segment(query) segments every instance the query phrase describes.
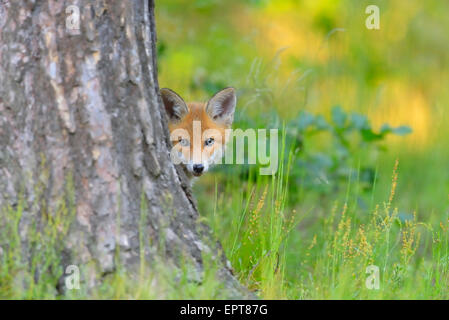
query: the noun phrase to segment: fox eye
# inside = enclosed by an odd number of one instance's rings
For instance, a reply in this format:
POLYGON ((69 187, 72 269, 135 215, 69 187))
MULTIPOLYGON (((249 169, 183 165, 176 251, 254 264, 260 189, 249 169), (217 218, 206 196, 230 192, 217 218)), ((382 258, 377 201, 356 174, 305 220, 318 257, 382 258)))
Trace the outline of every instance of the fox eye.
POLYGON ((181 146, 185 147, 189 146, 190 142, 189 144, 189 140, 181 138, 180 138, 178 142, 179 142, 181 146))
POLYGON ((205 141, 205 145, 208 146, 209 146, 213 145, 214 141, 214 138, 209 138, 205 141))

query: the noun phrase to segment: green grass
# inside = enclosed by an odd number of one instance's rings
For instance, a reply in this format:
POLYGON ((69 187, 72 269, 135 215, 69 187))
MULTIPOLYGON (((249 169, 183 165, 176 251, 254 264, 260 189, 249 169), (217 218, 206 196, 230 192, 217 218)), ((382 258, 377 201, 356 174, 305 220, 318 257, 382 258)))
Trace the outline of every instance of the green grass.
MULTIPOLYGON (((236 176, 223 185, 216 183, 211 191, 213 201, 205 202, 208 190, 201 190, 205 184, 197 186, 202 195, 199 206, 208 214, 203 217, 211 226, 221 242, 239 280, 262 299, 449 299, 449 217, 438 224, 422 223, 415 216, 402 218, 394 206, 397 186, 400 182, 397 161, 394 167, 390 192, 385 201, 366 212, 357 211, 351 189, 357 189, 357 181, 348 187, 342 203, 335 202, 331 211, 320 216, 311 216, 313 210, 301 212, 288 207, 289 173, 294 153, 285 149, 285 140, 282 140, 280 170, 273 176, 254 175, 243 186, 236 176), (379 290, 368 289, 365 284, 368 276, 366 269, 370 265, 378 266, 380 273, 379 290)), ((9 207, 1 211, 0 297, 9 299, 220 299, 228 297, 216 275, 218 265, 212 257, 204 256, 204 273, 196 278, 191 266, 186 262, 179 268, 168 268, 166 262, 160 261, 147 264, 143 259, 138 274, 131 276, 119 265, 115 272, 106 276, 100 286, 92 289, 83 281, 80 290, 68 290, 62 295, 55 289, 62 272, 61 265, 62 243, 73 217, 73 196, 69 196, 52 214, 44 214, 45 220, 31 222, 32 230, 25 244, 31 253, 29 264, 23 255, 24 249, 18 233, 18 225, 24 209, 21 201, 16 208, 9 207)), ((218 180, 221 175, 217 174, 212 179, 218 180)), ((142 212, 146 211, 142 201, 142 212)))
MULTIPOLYGON (((21 197, 15 207, 7 206, 0 209, 0 299, 50 299, 57 296, 57 284, 64 271, 62 265, 62 253, 64 241, 74 217, 74 200, 72 179, 68 176, 66 199, 62 199, 54 210, 49 210, 46 206, 45 202, 41 201, 41 196, 45 189, 43 182, 36 186, 35 201, 31 207, 26 208, 28 214, 24 217, 25 203, 21 197), (21 236, 20 229, 27 234, 26 240, 21 236), (35 213, 41 211, 41 216, 35 213), (19 223, 21 226, 19 231, 19 223)), ((42 170, 41 177, 45 182, 49 174, 47 170, 42 170)))
MULTIPOLYGON (((219 266, 216 262, 217 257, 204 253, 202 262, 205 269, 200 273, 188 260, 182 260, 179 266, 175 266, 171 260, 164 257, 163 240, 157 248, 159 255, 155 255, 150 262, 145 260, 143 249, 140 253, 140 264, 134 273, 125 268, 119 258, 119 246, 116 253, 116 271, 105 275, 98 274, 98 269, 94 262, 83 265, 76 265, 79 269, 79 287, 72 290, 66 288, 65 283, 61 276, 74 274, 63 269, 64 248, 69 229, 73 221, 75 213, 73 186, 69 176, 67 184, 66 194, 55 209, 50 210, 43 201, 37 200, 32 207, 25 208, 24 201, 20 200, 16 206, 0 208, 0 299, 223 299, 231 297, 217 275, 219 266), (92 279, 97 283, 93 287, 92 279), (26 237, 22 236, 26 231, 26 237)), ((144 229, 146 206, 142 200, 139 236, 141 248, 145 247, 142 233, 144 229)), ((41 183, 36 189, 36 199, 41 199, 38 190, 46 190, 41 183)), ((43 182, 47 171, 43 170, 43 182)), ((73 254, 77 255, 75 247, 73 254)))
MULTIPOLYGON (((305 211, 288 208, 288 165, 280 168, 278 174, 268 178, 259 175, 253 183, 249 182, 239 187, 229 180, 221 191, 219 184, 215 182, 214 203, 204 186, 197 186, 197 193, 207 194, 200 197, 202 212, 209 213, 206 218, 220 240, 241 282, 265 299, 449 299, 449 220, 447 216, 438 223, 432 224, 419 221, 415 215, 403 217, 394 206, 398 181, 398 161, 394 169, 391 190, 385 201, 364 212, 358 210, 353 195, 358 183, 354 182, 348 189, 341 202, 335 201, 330 211, 313 217, 314 209, 305 211), (368 278, 367 267, 372 265, 379 267, 380 285, 378 290, 368 289, 365 284, 368 278)), ((291 163, 292 152, 286 162, 291 163)))

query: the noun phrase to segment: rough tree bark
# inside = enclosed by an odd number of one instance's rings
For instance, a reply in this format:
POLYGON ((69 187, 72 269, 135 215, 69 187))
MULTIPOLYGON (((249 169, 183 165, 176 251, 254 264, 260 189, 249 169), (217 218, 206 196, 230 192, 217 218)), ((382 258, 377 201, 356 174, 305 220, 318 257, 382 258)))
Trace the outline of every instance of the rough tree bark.
MULTIPOLYGON (((29 226, 29 215, 44 213, 41 205, 34 211, 37 196, 49 214, 56 208, 65 190, 68 176, 73 175, 76 215, 64 244, 65 264, 84 264, 94 261, 103 274, 114 271, 116 246, 120 247, 120 258, 125 266, 134 266, 139 260, 139 226, 142 196, 146 204, 147 218, 143 234, 157 244, 159 236, 164 235, 166 258, 176 262, 181 254, 190 259, 198 271, 202 273, 202 251, 218 252, 219 244, 213 244, 208 228, 198 223, 198 213, 188 185, 181 172, 170 161, 168 151, 170 147, 167 128, 158 88, 155 50, 156 34, 152 0, 107 1, 103 0, 0 0, 0 206, 16 205, 22 195, 26 205, 19 226, 20 234, 25 237, 29 226), (70 18, 66 8, 75 4, 80 10, 80 32, 67 28, 66 21, 70 18), (40 184, 45 190, 37 191, 35 186, 40 184), (42 174, 43 170, 48 170, 44 180, 42 174)), ((246 295, 223 262, 219 276, 237 298, 246 295)), ((145 251, 146 260, 154 259, 155 250, 146 244, 145 251)))

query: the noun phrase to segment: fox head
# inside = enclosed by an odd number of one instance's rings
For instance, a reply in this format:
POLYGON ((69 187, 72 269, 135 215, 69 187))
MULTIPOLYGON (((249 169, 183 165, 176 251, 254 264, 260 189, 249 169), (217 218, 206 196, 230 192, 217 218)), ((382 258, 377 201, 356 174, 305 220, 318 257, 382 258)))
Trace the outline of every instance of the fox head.
POLYGON ((189 175, 197 177, 206 172, 215 161, 221 160, 226 143, 229 137, 229 129, 232 125, 236 103, 236 96, 234 88, 227 88, 222 90, 217 93, 206 103, 201 103, 195 102, 189 103, 185 103, 181 97, 172 90, 164 88, 160 92, 168 117, 169 130, 173 147, 171 154, 173 160, 174 155, 184 166, 189 175))

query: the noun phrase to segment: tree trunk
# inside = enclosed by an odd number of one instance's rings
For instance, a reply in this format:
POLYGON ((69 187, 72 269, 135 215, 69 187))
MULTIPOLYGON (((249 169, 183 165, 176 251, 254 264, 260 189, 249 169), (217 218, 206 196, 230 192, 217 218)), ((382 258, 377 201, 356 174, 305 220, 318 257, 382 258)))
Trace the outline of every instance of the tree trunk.
MULTIPOLYGON (((63 241, 64 265, 94 263, 102 275, 117 269, 115 255, 119 252, 120 261, 129 269, 138 264, 143 251, 146 261, 152 261, 158 255, 152 246, 164 241, 164 258, 178 264, 182 255, 192 263, 199 274, 203 271, 202 252, 217 252, 218 244, 214 243, 207 227, 198 223, 198 215, 195 203, 183 173, 170 162, 168 132, 158 88, 155 49, 156 37, 153 0, 107 1, 76 0, 72 1, 50 0, 0 0, 0 207, 18 206, 23 199, 23 212, 18 226, 20 235, 24 244, 34 220, 43 220, 44 215, 53 215, 61 206, 61 202, 73 206, 74 218, 63 241), (77 27, 76 13, 70 5, 80 8, 79 31, 77 27), (68 193, 73 193, 73 204, 70 203, 68 193)), ((246 291, 240 287, 225 265, 225 258, 221 258, 219 276, 236 297, 243 297, 246 291)))

